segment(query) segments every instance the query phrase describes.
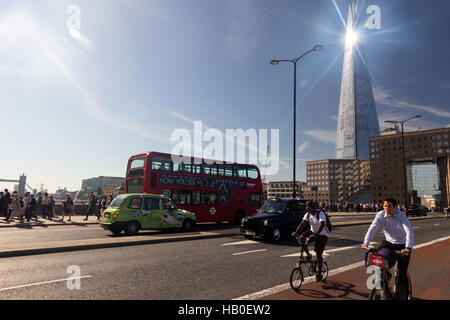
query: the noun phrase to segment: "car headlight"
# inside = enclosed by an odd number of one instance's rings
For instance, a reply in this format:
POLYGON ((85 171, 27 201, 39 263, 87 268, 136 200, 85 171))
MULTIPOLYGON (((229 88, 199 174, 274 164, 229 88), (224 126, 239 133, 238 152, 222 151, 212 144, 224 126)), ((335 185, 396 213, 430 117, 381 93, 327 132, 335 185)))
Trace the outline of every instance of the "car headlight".
POLYGON ((241 223, 242 224, 244 224, 246 220, 246 218, 242 218, 241 223))
POLYGON ((268 220, 264 220, 264 226, 268 226, 269 223, 268 220))

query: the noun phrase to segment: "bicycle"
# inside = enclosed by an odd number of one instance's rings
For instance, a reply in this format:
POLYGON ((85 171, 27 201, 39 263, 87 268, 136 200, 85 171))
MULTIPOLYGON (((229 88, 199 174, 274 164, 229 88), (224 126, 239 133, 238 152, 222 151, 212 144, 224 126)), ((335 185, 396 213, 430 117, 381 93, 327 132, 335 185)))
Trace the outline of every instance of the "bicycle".
MULTIPOLYGON (((304 259, 304 254, 303 246, 301 246, 301 251, 300 256, 295 268, 291 271, 290 282, 291 287, 294 291, 298 292, 301 286, 305 279, 305 275, 313 276, 318 273, 317 266, 317 259, 315 258, 308 260, 304 259)), ((325 281, 328 276, 328 267, 327 263, 324 258, 322 265, 322 275, 323 277, 321 281, 325 281)), ((311 235, 306 242, 306 247, 315 238, 311 235)), ((296 236, 296 238, 299 242, 301 244, 299 240, 299 236, 296 236)))
MULTIPOLYGON (((390 268, 387 259, 377 253, 378 249, 368 247, 366 251, 367 256, 366 267, 374 266, 380 270, 379 285, 373 288, 369 296, 369 300, 397 300, 399 275, 398 265, 398 261, 399 255, 402 255, 401 251, 397 251, 393 250, 395 254, 395 262, 390 268), (392 275, 390 269, 394 268, 394 285, 391 289, 390 282, 392 275)), ((410 274, 407 271, 408 287, 409 293, 408 291, 407 300, 412 300, 412 286, 410 274)))

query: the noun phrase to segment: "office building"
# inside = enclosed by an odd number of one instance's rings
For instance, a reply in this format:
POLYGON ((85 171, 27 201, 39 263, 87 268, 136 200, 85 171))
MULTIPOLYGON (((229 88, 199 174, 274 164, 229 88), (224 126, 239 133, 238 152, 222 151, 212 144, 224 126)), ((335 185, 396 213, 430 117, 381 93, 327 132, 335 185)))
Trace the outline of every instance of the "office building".
MULTIPOLYGON (((450 132, 450 128, 436 129, 411 132, 404 133, 405 159, 407 182, 408 203, 419 203, 426 206, 449 206, 449 182, 450 132)), ((402 156, 402 139, 401 132, 395 128, 386 134, 370 138, 370 156, 372 179, 372 200, 377 201, 382 201, 387 197, 395 198, 402 203, 405 203, 404 178, 402 156)))

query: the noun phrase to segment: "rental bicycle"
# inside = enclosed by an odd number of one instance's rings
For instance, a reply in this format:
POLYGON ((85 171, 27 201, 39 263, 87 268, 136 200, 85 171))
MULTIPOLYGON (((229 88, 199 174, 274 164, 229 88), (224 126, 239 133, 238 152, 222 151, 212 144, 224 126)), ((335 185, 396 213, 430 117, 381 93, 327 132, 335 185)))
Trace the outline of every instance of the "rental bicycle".
MULTIPOLYGON (((378 249, 372 248, 367 248, 366 253, 367 258, 366 262, 366 266, 368 267, 372 266, 378 269, 379 278, 378 282, 372 290, 369 296, 369 300, 396 300, 398 296, 399 280, 398 259, 401 254, 401 251, 396 251, 392 250, 395 254, 395 263, 390 266, 388 260, 378 253, 377 255, 378 249), (395 267, 393 288, 391 286, 390 281, 392 277, 390 270, 395 267)), ((407 300, 411 300, 412 296, 412 286, 410 274, 407 272, 408 285, 408 289, 407 300)))
MULTIPOLYGON (((318 273, 317 264, 317 259, 313 257, 310 261, 304 257, 304 253, 303 246, 301 246, 301 251, 299 260, 294 269, 292 270, 290 278, 290 283, 291 287, 294 291, 298 292, 302 284, 305 280, 305 276, 313 276, 318 273)), ((323 275, 322 281, 326 280, 328 276, 328 267, 327 262, 323 258, 322 269, 322 277, 323 275)), ((306 246, 315 239, 313 235, 307 239, 306 246)), ((300 244, 299 236, 296 237, 300 244)))

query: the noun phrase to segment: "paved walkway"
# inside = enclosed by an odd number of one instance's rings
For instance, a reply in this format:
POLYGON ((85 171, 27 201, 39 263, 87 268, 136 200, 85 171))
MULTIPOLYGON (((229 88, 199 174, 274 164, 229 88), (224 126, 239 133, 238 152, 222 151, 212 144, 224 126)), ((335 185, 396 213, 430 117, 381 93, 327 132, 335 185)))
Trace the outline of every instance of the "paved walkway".
POLYGON ((88 217, 88 221, 84 221, 85 216, 77 215, 71 217, 70 223, 67 216, 64 217, 64 221, 61 221, 61 216, 54 218, 50 221, 50 220, 39 217, 37 221, 33 218, 28 222, 20 223, 17 217, 14 222, 8 223, 5 221, 5 217, 0 217, 0 228, 11 227, 25 228, 34 226, 38 226, 47 225, 45 226, 54 225, 76 225, 97 224, 98 222, 96 215, 88 217))

